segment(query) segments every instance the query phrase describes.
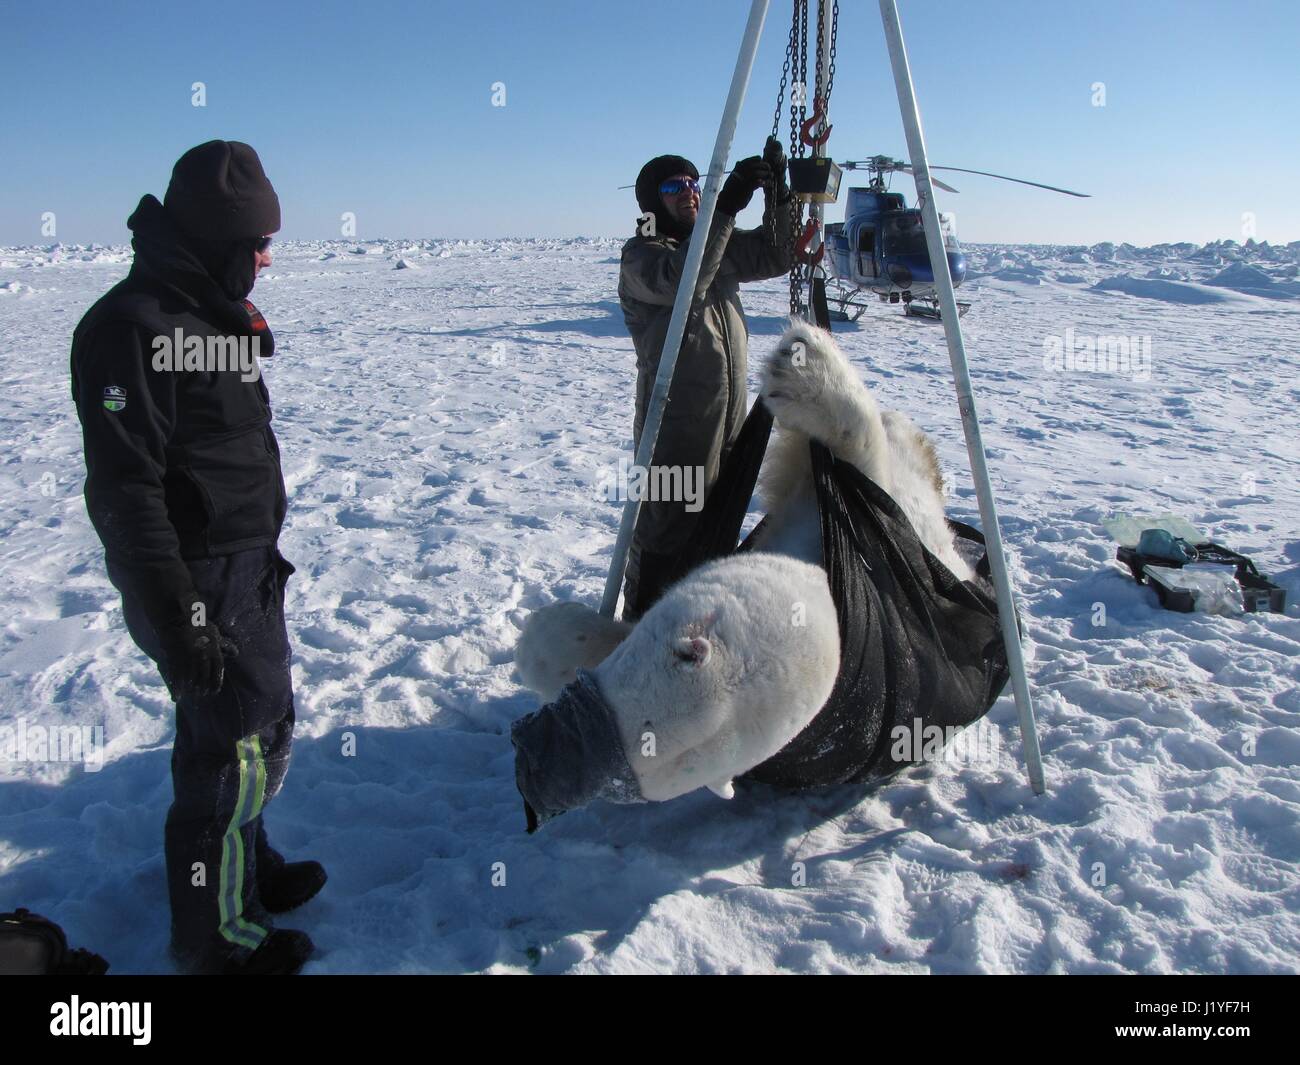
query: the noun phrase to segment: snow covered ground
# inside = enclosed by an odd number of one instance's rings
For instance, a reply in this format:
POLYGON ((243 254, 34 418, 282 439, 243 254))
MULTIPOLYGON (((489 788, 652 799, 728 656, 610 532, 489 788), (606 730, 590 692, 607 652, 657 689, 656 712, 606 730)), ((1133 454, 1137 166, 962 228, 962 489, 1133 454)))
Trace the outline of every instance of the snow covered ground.
MULTIPOLYGON (((1024 780, 1013 700, 1006 694, 989 715, 994 754, 910 770, 885 786, 791 798, 751 787, 728 803, 705 791, 663 805, 590 807, 527 837, 514 783, 508 724, 537 704, 512 678, 511 647, 527 611, 560 597, 598 601, 620 513, 596 488, 630 446, 634 362, 615 297, 619 240, 281 244, 253 295, 277 334, 277 356, 266 366, 291 500, 282 549, 298 567, 288 598, 300 726, 287 786, 266 815, 273 840, 291 856, 323 860, 331 883, 288 924, 308 930, 322 951, 307 972, 523 971, 1294 972, 1300 965, 1300 453, 1295 428, 1300 392, 1300 246, 972 247, 965 328, 1015 580, 1022 595, 1049 794, 1034 798, 1024 780), (1224 617, 1168 613, 1120 567, 1100 522, 1114 513, 1179 513, 1255 560, 1289 591, 1287 613, 1224 617), (1132 338, 1129 361, 1100 373, 1068 357, 1099 336, 1132 338)), ((169 800, 170 703, 157 674, 129 641, 80 495, 83 465, 66 369, 70 334, 81 313, 128 268, 123 248, 0 249, 2 360, 0 727, 103 726, 103 764, 0 760, 0 909, 23 905, 63 922, 73 942, 103 952, 116 972, 169 971, 161 828, 169 800)), ((904 409, 934 435, 954 480, 952 515, 978 523, 941 330, 880 304, 839 336, 884 405, 904 409)), ((748 289, 752 374, 782 326, 783 282, 748 289)))

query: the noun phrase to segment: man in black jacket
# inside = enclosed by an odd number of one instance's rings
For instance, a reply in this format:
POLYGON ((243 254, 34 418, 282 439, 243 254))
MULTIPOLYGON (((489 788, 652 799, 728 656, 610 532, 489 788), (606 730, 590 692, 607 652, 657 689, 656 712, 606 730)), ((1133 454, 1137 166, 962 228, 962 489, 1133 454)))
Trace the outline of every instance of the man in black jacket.
POLYGON ((280 228, 280 204, 255 152, 247 144, 213 140, 189 151, 177 162, 163 203, 147 194, 129 219, 135 256, 129 275, 90 309, 73 334, 72 389, 83 429, 88 513, 104 545, 108 575, 122 595, 124 620, 135 643, 156 662, 176 704, 176 734, 172 759, 174 801, 168 813, 165 842, 174 956, 189 971, 243 973, 296 972, 314 949, 306 933, 272 928, 267 914, 291 909, 319 892, 326 874, 316 862, 287 863, 267 843, 261 812, 284 780, 295 721, 284 610, 284 585, 293 568, 276 549, 287 501, 259 359, 273 354, 275 338, 248 297, 260 269, 270 263, 270 235, 280 228))

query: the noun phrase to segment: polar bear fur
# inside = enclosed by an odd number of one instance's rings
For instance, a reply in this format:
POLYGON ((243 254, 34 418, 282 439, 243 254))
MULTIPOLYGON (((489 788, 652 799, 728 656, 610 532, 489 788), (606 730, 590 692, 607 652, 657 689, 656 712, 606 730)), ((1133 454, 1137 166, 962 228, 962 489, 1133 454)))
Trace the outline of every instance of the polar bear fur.
POLYGON ((593 671, 602 695, 613 709, 624 750, 645 799, 666 800, 706 785, 724 798, 731 798, 733 778, 773 756, 810 723, 831 693, 839 667, 840 645, 836 613, 824 570, 790 557, 760 553, 719 559, 693 571, 647 611, 624 642, 593 671))
POLYGON ((773 414, 779 431, 769 447, 760 475, 759 490, 771 527, 756 544, 767 550, 781 550, 821 564, 820 530, 808 443, 810 437, 826 445, 837 459, 849 462, 888 493, 905 513, 922 543, 960 580, 973 580, 974 572, 958 552, 944 513, 942 473, 933 443, 904 413, 881 410, 829 333, 803 322, 791 326, 763 366, 761 396, 773 414))
POLYGON ((944 517, 942 479, 933 444, 904 414, 882 411, 828 333, 802 322, 792 324, 764 364, 760 393, 775 417, 777 434, 768 447, 758 489, 769 518, 751 552, 718 560, 694 570, 670 589, 635 625, 605 618, 582 604, 559 602, 529 616, 515 651, 519 677, 547 703, 583 669, 591 671, 616 717, 624 749, 645 798, 659 801, 705 786, 729 798, 732 779, 768 759, 804 729, 829 697, 839 668, 839 627, 823 564, 820 529, 808 441, 815 438, 878 484, 897 502, 928 549, 962 581, 974 574, 958 553, 944 517))
POLYGON ((530 613, 525 622, 515 649, 516 669, 523 684, 540 696, 544 703, 553 701, 566 686, 574 681, 578 669, 594 670, 624 639, 634 629, 632 624, 607 618, 583 604, 572 602, 559 602, 530 613))

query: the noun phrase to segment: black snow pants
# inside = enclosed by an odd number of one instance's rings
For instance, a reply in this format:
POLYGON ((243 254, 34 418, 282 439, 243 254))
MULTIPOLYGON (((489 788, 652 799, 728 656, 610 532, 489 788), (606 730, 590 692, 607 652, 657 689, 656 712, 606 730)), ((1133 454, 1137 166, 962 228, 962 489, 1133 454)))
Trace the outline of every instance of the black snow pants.
MULTIPOLYGON (((263 808, 279 790, 288 767, 295 717, 290 671, 290 650, 284 614, 284 586, 294 567, 272 546, 186 562, 209 616, 238 652, 226 655, 223 685, 214 696, 183 694, 176 701, 176 733, 171 765, 174 796, 166 821, 165 852, 171 911, 172 949, 179 958, 199 966, 247 957, 264 939, 272 926, 259 900, 258 876, 283 862, 268 844, 262 821, 263 808)), ((169 679, 161 642, 141 606, 131 575, 109 562, 109 576, 123 596, 124 619, 135 643, 158 665, 165 681, 169 679)))

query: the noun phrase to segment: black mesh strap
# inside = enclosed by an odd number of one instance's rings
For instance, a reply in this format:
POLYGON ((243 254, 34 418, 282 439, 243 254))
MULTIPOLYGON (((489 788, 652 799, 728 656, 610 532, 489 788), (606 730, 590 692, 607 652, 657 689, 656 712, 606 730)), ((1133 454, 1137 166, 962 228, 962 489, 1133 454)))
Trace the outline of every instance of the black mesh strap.
POLYGON ((816 324, 827 332, 831 332, 831 324, 825 289, 826 285, 824 277, 815 276, 812 283, 811 304, 816 324))
MULTIPOLYGON (((772 414, 760 399, 754 402, 707 498, 690 541, 671 561, 665 576, 656 592, 656 596, 697 567, 715 559, 730 555, 735 551, 741 530, 753 496, 773 425, 772 414)), ((652 604, 648 602, 642 606, 642 612, 652 604)))

